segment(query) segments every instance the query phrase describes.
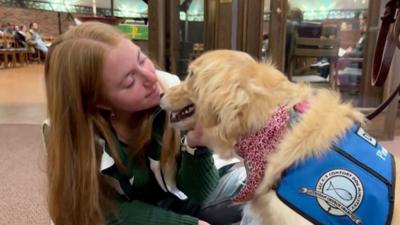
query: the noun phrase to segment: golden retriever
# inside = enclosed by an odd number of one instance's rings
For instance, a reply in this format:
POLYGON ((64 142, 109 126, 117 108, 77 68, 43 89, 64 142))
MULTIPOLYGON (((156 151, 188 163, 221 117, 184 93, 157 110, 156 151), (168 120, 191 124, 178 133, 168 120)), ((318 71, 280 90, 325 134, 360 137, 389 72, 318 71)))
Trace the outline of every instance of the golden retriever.
MULTIPOLYGON (((332 151, 332 146, 357 124, 364 124, 364 116, 349 104, 342 102, 338 93, 325 89, 314 89, 307 85, 289 82, 285 76, 271 65, 258 63, 250 56, 243 52, 228 50, 218 50, 205 53, 190 64, 188 77, 180 84, 167 91, 161 101, 161 106, 171 113, 171 121, 174 127, 184 130, 192 129, 197 122, 202 123, 204 136, 208 146, 221 156, 227 158, 237 155, 244 156, 244 160, 257 160, 248 170, 248 176, 258 172, 259 168, 256 164, 261 162, 266 164, 261 167, 261 177, 248 200, 248 211, 256 217, 261 224, 295 224, 299 225, 308 224, 313 224, 313 220, 284 203, 277 193, 277 186, 288 169, 299 164, 310 158, 320 158, 332 151), (273 131, 271 139, 279 139, 266 154, 262 148, 252 153, 258 154, 262 153, 263 157, 253 159, 244 152, 238 153, 238 146, 243 138, 251 136, 268 125, 270 120, 281 121, 281 117, 277 116, 277 109, 283 109, 284 115, 289 115, 301 102, 302 110, 297 110, 295 119, 290 116, 282 116, 288 127, 276 135, 273 131)), ((390 224, 400 224, 400 192, 398 185, 395 189, 395 196, 393 213, 390 224)), ((318 196, 314 196, 313 200, 320 203, 320 208, 325 208, 326 214, 331 213, 330 209, 335 208, 335 200, 325 202, 325 207, 318 196)), ((348 210, 344 209, 335 215, 341 219, 350 217, 352 213, 357 214, 356 207, 348 210)), ((361 220, 351 220, 355 224, 371 224, 369 219, 374 217, 374 210, 361 220)), ((400 173, 399 160, 395 158, 396 165, 394 170, 398 181, 400 173)), ((309 177, 303 177, 298 180, 307 180, 309 177)), ((249 142, 245 145, 251 146, 251 138, 249 142)), ((338 188, 334 191, 344 191, 338 188)), ((379 201, 387 201, 383 198, 379 201)))

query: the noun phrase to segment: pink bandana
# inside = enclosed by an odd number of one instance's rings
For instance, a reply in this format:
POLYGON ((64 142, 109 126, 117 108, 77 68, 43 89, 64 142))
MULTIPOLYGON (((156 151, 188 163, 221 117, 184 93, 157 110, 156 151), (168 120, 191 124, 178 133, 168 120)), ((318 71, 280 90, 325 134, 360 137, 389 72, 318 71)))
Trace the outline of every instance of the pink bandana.
MULTIPOLYGON (((266 126, 255 132, 241 137, 238 142, 234 147, 238 155, 243 158, 246 163, 247 174, 247 178, 245 186, 240 191, 232 200, 238 203, 248 201, 253 197, 255 191, 262 180, 265 171, 268 155, 274 152, 277 146, 280 142, 287 129, 290 118, 289 112, 286 106, 281 106, 271 115, 271 119, 267 122, 266 126)), ((310 106, 308 100, 304 100, 293 106, 295 112, 301 114, 307 111, 310 106)))
POLYGON ((247 177, 246 184, 232 200, 235 202, 242 202, 249 201, 253 196, 256 189, 262 180, 266 166, 267 160, 267 156, 272 153, 273 153, 287 129, 288 123, 290 117, 286 106, 280 106, 272 115, 270 120, 267 122, 266 126, 257 131, 247 135, 242 136, 239 141, 234 147, 238 155, 243 158, 246 163, 247 177))

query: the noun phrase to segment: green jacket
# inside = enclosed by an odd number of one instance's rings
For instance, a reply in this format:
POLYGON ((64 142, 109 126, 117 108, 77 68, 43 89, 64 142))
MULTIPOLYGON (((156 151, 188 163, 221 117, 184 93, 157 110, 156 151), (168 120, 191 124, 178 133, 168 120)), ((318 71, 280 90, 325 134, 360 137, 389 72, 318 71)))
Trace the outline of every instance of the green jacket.
POLYGON ((211 152, 198 157, 183 151, 177 159, 177 168, 175 176, 177 184, 167 185, 165 181, 164 172, 160 170, 159 162, 161 151, 161 142, 165 113, 161 110, 157 115, 154 121, 152 137, 146 155, 148 162, 144 165, 138 162, 133 162, 129 163, 127 155, 128 145, 120 141, 116 140, 118 150, 122 161, 128 169, 128 174, 120 173, 109 153, 109 147, 106 143, 104 145, 100 171, 103 176, 115 189, 119 193, 123 196, 119 202, 120 215, 118 219, 110 219, 109 224, 134 224, 153 225, 192 224, 197 224, 198 219, 187 215, 181 215, 161 208, 155 205, 161 200, 172 194, 182 200, 188 199, 195 204, 201 205, 206 198, 215 188, 219 179, 219 175, 214 163, 211 152))

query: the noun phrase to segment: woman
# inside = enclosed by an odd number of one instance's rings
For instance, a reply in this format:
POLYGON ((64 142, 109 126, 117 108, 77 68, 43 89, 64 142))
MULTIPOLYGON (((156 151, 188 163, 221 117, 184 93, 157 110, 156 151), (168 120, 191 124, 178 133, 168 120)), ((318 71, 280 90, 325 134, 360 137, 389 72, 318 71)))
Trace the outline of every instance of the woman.
POLYGON ((50 216, 56 225, 129 224, 209 224, 197 218, 199 217, 213 224, 219 224, 218 219, 224 219, 227 224, 240 220, 240 212, 238 206, 232 207, 229 200, 240 185, 239 175, 243 172, 242 168, 233 170, 220 179, 211 154, 207 148, 201 147, 195 149, 188 146, 203 146, 200 129, 189 131, 185 141, 189 145, 179 151, 179 134, 168 125, 167 114, 158 107, 161 91, 168 86, 157 78, 155 67, 145 54, 121 33, 112 27, 101 23, 88 22, 71 29, 56 39, 50 47, 45 66, 45 76, 49 118, 51 122, 47 137, 48 160, 49 202, 50 216))

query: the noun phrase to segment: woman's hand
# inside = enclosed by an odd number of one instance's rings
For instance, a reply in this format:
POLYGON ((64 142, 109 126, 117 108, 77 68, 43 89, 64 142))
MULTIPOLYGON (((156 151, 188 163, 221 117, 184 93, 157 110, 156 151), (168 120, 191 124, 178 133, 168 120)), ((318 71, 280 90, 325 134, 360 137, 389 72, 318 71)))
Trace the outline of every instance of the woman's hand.
POLYGON ((197 123, 194 128, 193 130, 188 131, 187 136, 187 145, 190 147, 196 147, 203 146, 207 146, 207 145, 204 139, 203 130, 203 126, 198 123, 197 123))
POLYGON ((198 225, 210 225, 210 224, 204 221, 199 220, 198 223, 198 225))

